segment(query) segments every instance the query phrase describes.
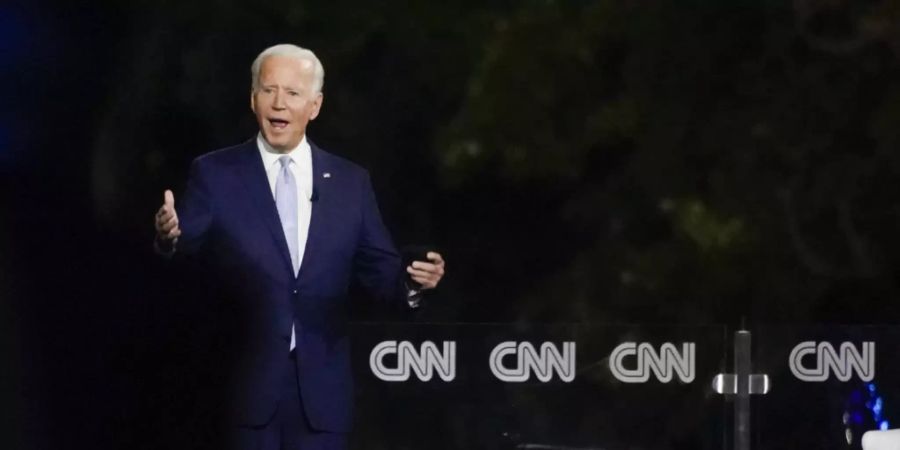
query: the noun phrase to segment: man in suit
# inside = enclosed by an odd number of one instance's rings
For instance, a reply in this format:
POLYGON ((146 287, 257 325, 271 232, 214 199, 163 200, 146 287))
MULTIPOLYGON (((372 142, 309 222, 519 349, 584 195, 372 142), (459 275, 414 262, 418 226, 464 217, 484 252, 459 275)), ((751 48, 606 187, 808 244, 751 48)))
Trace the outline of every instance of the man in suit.
POLYGON ((165 190, 164 203, 155 217, 157 251, 166 254, 201 254, 214 268, 216 279, 226 286, 238 321, 226 345, 234 360, 227 366, 228 408, 234 424, 232 442, 240 449, 283 450, 344 449, 351 424, 352 387, 347 326, 347 291, 352 278, 391 308, 408 309, 418 307, 419 291, 436 287, 444 273, 444 261, 439 253, 427 252, 427 261, 417 261, 404 268, 382 222, 368 174, 363 168, 322 150, 306 138, 306 126, 320 114, 324 71, 317 57, 309 50, 284 43, 264 50, 252 64, 251 106, 259 125, 259 135, 248 142, 203 155, 192 162, 187 188, 176 210, 173 192, 165 190))

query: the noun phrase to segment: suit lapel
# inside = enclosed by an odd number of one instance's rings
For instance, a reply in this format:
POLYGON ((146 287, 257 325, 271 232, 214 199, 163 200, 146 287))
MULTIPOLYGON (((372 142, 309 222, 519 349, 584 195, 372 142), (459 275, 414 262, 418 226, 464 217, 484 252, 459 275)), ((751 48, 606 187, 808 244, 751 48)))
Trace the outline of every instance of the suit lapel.
POLYGON ((315 256, 327 231, 326 217, 323 213, 324 205, 322 197, 330 198, 328 180, 325 176, 326 172, 330 178, 329 168, 324 152, 311 142, 309 142, 311 150, 313 191, 312 197, 310 222, 303 259, 298 276, 298 281, 309 266, 317 260, 315 256))
POLYGON ((268 181, 263 163, 256 145, 256 139, 251 139, 241 153, 243 160, 240 165, 241 178, 246 186, 252 203, 256 208, 259 215, 269 229, 288 272, 293 274, 293 269, 290 254, 278 214, 277 208, 268 181))

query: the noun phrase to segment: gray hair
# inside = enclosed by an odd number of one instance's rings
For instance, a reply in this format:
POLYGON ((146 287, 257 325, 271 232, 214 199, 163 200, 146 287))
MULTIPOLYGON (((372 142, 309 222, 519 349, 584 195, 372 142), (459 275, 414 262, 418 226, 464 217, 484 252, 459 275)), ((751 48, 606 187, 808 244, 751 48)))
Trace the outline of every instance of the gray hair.
POLYGON ((251 89, 256 90, 259 86, 259 77, 262 63, 268 56, 283 56, 293 58, 302 61, 312 61, 314 68, 314 81, 312 89, 314 93, 320 93, 324 84, 324 69, 322 64, 312 51, 292 44, 279 44, 270 47, 262 51, 253 62, 251 66, 251 70, 252 80, 251 89))

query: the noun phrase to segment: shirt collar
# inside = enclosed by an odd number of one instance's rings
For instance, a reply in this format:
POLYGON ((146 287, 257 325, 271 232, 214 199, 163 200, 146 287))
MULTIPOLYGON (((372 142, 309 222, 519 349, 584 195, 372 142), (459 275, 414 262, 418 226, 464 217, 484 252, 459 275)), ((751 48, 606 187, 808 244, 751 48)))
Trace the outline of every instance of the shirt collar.
POLYGON ((280 153, 271 147, 259 133, 256 138, 257 146, 263 160, 264 165, 267 170, 274 164, 276 164, 281 156, 286 155, 290 155, 293 162, 298 165, 305 166, 304 162, 311 158, 311 150, 304 134, 296 147, 285 153, 280 153))
POLYGON ((298 146, 286 153, 279 153, 272 148, 259 133, 256 140, 257 146, 261 156, 267 174, 271 174, 274 167, 276 171, 280 167, 278 162, 280 157, 284 155, 290 155, 294 165, 293 171, 298 179, 298 188, 300 188, 303 196, 308 199, 312 198, 313 187, 312 176, 312 161, 311 148, 304 134, 298 146))

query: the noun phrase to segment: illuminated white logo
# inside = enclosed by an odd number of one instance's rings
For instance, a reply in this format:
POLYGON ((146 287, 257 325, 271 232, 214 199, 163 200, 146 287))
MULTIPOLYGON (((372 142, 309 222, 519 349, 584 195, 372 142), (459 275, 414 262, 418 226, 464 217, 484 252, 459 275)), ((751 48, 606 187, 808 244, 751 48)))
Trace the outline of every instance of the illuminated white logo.
POLYGON ((626 383, 643 383, 648 381, 651 371, 660 382, 669 383, 676 374, 683 383, 691 383, 695 377, 695 343, 683 343, 681 352, 671 343, 663 343, 658 354, 650 343, 625 342, 615 348, 609 358, 609 367, 612 373, 617 379, 626 383), (627 368, 625 364, 625 357, 636 356, 631 369, 627 368))
POLYGON ((456 373, 456 343, 452 341, 443 341, 443 352, 431 341, 426 341, 421 344, 421 350, 417 351, 413 344, 407 341, 384 341, 374 347, 370 354, 370 369, 380 380, 396 382, 408 380, 412 371, 422 381, 430 381, 435 371, 443 381, 448 382, 454 380, 456 373), (387 367, 384 360, 386 356, 393 354, 397 356, 396 367, 387 367))
POLYGON ((837 379, 844 382, 850 380, 854 371, 862 381, 869 382, 875 377, 875 342, 863 342, 861 354, 851 342, 841 342, 838 353, 829 342, 821 342, 807 341, 799 344, 791 351, 789 358, 789 366, 791 371, 798 379, 808 382, 819 382, 827 380, 832 370, 837 379), (803 360, 806 355, 815 355, 815 363, 811 368, 804 365, 803 360))
POLYGON ((554 370, 563 382, 571 382, 575 375, 575 367, 576 347, 575 342, 564 342, 562 353, 551 343, 545 341, 540 347, 540 353, 528 342, 517 343, 512 341, 507 341, 499 344, 491 352, 489 362, 491 370, 496 377, 502 381, 509 382, 523 382, 529 380, 532 370, 540 382, 547 382, 552 378, 554 370), (509 355, 516 355, 515 366, 509 367, 504 365, 503 358, 509 355))

